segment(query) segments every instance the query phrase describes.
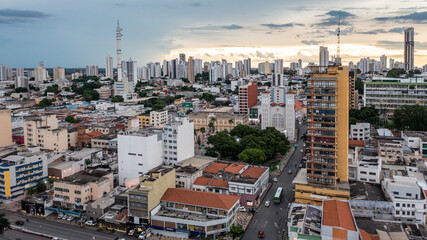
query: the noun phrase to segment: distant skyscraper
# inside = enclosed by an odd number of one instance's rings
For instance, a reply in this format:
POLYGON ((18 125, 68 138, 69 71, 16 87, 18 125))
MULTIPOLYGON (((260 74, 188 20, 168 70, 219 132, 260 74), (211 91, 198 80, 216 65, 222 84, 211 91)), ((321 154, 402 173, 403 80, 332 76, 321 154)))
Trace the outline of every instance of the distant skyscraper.
POLYGON ((1 65, 0 66, 0 81, 6 81, 7 79, 7 66, 1 65))
POLYGON ((405 70, 409 71, 414 69, 414 28, 412 27, 408 27, 410 28, 406 28, 404 32, 404 62, 405 70))
POLYGON ((283 59, 277 59, 279 60, 275 60, 274 66, 274 70, 273 81, 272 86, 276 86, 276 87, 280 86, 284 86, 285 85, 284 81, 283 70, 283 59))
POLYGON ((299 59, 298 62, 298 68, 302 69, 302 59, 299 59))
POLYGON ((329 52, 327 47, 320 46, 319 53, 319 66, 328 66, 329 64, 329 52))
POLYGON ((131 82, 136 82, 137 80, 137 66, 136 68, 137 63, 138 62, 134 61, 130 58, 128 61, 122 61, 121 67, 122 67, 123 74, 126 73, 127 78, 128 76, 128 81, 131 82))
POLYGON ((264 74, 271 74, 272 72, 271 64, 267 61, 264 63, 264 74))
POLYGON ((291 62, 290 65, 290 70, 297 70, 299 65, 297 62, 291 62))
POLYGON ((183 62, 187 61, 186 60, 186 55, 184 53, 180 53, 179 56, 179 60, 183 62))
POLYGON ((156 62, 155 65, 155 78, 160 78, 161 76, 161 67, 160 62, 156 62))
POLYGON ((97 76, 98 74, 98 66, 96 65, 87 65, 86 68, 86 75, 89 76, 97 76))
POLYGON ((113 70, 113 58, 111 56, 107 56, 106 59, 106 64, 105 73, 107 78, 113 79, 114 75, 113 70))
POLYGON ((194 75, 194 60, 192 56, 190 56, 188 60, 188 79, 190 82, 194 82, 195 78, 194 75))
POLYGON ((382 55, 380 58, 381 68, 382 71, 387 69, 387 57, 386 55, 382 55))
POLYGON ((168 76, 170 77, 170 62, 166 60, 163 61, 162 70, 162 75, 163 77, 167 75, 168 76))
POLYGON ((195 75, 200 74, 202 74, 203 71, 202 66, 202 59, 195 59, 194 62, 194 71, 195 75))
POLYGON ((245 59, 244 62, 244 71, 247 72, 245 73, 249 75, 251 72, 251 58, 247 58, 249 59, 245 59))
POLYGON ((123 36, 121 32, 122 30, 119 25, 119 19, 117 22, 116 34, 117 46, 117 81, 122 81, 122 75, 121 58, 121 37, 123 36))
POLYGON ((44 68, 43 66, 43 62, 41 62, 39 66, 35 69, 34 70, 32 75, 37 83, 42 83, 47 80, 47 72, 44 68))
POLYGON ((262 63, 258 63, 258 73, 260 74, 264 74, 265 70, 265 64, 263 61, 262 63))
POLYGON ((22 67, 18 67, 18 69, 17 67, 15 71, 16 73, 16 77, 20 76, 24 76, 24 69, 22 67))
POLYGON ((177 79, 177 75, 178 65, 179 61, 178 63, 178 59, 175 59, 171 60, 171 72, 170 70, 171 74, 171 79, 177 79))
POLYGON ((392 58, 390 58, 389 63, 389 67, 390 69, 394 68, 394 67, 395 63, 394 65, 395 60, 392 58))
POLYGON ((55 69, 54 67, 53 74, 54 77, 53 78, 54 80, 59 79, 65 79, 65 72, 64 68, 60 67, 56 67, 55 69))

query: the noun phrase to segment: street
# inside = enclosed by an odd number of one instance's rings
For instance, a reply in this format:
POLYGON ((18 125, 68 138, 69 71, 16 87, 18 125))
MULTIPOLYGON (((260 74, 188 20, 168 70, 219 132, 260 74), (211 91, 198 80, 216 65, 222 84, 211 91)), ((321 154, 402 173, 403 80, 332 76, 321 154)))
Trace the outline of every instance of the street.
MULTIPOLYGON (((123 234, 103 232, 99 232, 91 229, 78 227, 73 225, 50 221, 39 218, 33 217, 29 217, 30 221, 24 223, 23 227, 29 230, 42 233, 48 234, 57 237, 64 238, 70 240, 111 240, 123 234)), ((20 220, 25 221, 27 217, 19 214, 12 213, 6 210, 1 210, 0 213, 5 213, 11 224, 11 225, 15 225, 15 221, 20 220)), ((26 237, 21 237, 21 235, 12 235, 15 231, 10 235, 4 235, 6 236, 13 237, 14 240, 19 237, 23 239, 35 239, 40 238, 35 236, 30 238, 31 235, 26 235, 26 237)), ((41 237, 41 239, 47 239, 41 237)))
POLYGON ((251 240, 258 239, 258 231, 264 231, 265 239, 278 239, 280 229, 286 226, 288 211, 288 203, 292 202, 294 193, 293 193, 291 184, 294 177, 295 169, 295 165, 300 163, 303 156, 300 151, 303 147, 304 142, 300 139, 306 130, 306 126, 304 122, 302 125, 298 125, 299 130, 298 133, 298 142, 294 143, 299 145, 290 159, 282 173, 278 178, 278 182, 274 183, 265 196, 248 226, 242 238, 244 240, 251 240), (280 204, 273 203, 275 193, 278 187, 283 187, 283 196, 280 204), (270 207, 265 207, 264 204, 268 199, 271 203, 270 207), (292 174, 288 174, 288 170, 292 170, 292 174), (278 214, 275 214, 277 210, 278 214))
POLYGON ((50 238, 42 237, 35 235, 30 234, 21 232, 16 230, 9 229, 5 231, 1 238, 3 240, 14 240, 18 239, 25 240, 34 240, 38 239, 43 240, 50 240, 50 238))

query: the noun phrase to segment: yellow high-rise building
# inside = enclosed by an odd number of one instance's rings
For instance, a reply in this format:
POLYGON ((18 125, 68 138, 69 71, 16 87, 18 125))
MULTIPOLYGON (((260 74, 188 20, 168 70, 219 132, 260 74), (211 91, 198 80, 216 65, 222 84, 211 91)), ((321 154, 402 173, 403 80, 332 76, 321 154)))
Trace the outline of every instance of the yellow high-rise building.
POLYGON ((356 93, 355 87, 355 83, 357 78, 357 69, 351 69, 349 72, 349 107, 352 109, 357 109, 358 103, 358 97, 356 93))
POLYGON ((307 82, 307 147, 306 151, 307 163, 307 168, 300 171, 293 182, 295 189, 295 202, 308 203, 317 205, 321 205, 323 199, 349 199, 350 195, 348 180, 348 138, 349 106, 349 71, 348 66, 331 66, 327 67, 313 67, 311 72, 311 77, 307 82))

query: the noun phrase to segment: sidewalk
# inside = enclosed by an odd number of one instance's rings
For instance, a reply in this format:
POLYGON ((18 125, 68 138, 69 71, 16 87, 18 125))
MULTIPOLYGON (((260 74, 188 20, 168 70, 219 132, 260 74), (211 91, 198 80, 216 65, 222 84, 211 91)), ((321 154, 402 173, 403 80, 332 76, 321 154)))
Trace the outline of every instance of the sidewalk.
POLYGON ((288 162, 292 156, 295 150, 295 147, 292 147, 285 156, 281 156, 281 162, 280 169, 275 171, 270 174, 272 177, 276 177, 280 176, 286 166, 288 162))

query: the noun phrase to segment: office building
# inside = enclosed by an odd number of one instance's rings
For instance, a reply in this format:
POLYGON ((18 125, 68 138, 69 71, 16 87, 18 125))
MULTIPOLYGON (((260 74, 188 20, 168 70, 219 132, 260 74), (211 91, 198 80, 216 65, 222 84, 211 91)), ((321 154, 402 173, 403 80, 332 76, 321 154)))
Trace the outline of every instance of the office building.
POLYGON ((186 55, 184 53, 180 53, 179 56, 179 61, 181 62, 185 62, 186 60, 186 55))
POLYGON ((252 82, 252 83, 243 86, 239 86, 238 90, 239 94, 239 114, 249 114, 249 109, 257 104, 258 101, 257 84, 252 82))
POLYGON ((198 235, 202 237, 215 236, 227 232, 235 221, 235 215, 239 206, 239 196, 228 195, 215 193, 197 191, 179 188, 169 188, 165 193, 160 200, 160 210, 151 216, 151 230, 153 234, 159 234, 166 236, 185 238, 198 235))
POLYGON ((190 82, 194 82, 195 78, 194 75, 194 60, 192 56, 190 56, 188 60, 188 79, 190 82))
POLYGON ((11 115, 11 111, 8 109, 0 109, 0 121, 2 125, 2 126, 0 129, 0 147, 4 147, 12 145, 12 134, 11 115))
POLYGON ((158 166, 145 174, 139 177, 139 183, 129 189, 128 200, 128 205, 129 213, 128 211, 129 222, 136 224, 150 223, 151 215, 152 210, 160 204, 160 200, 166 191, 170 188, 175 188, 175 168, 164 166, 158 166))
POLYGON ((163 126, 163 149, 164 147, 163 156, 163 161, 165 165, 170 165, 174 166, 186 159, 190 158, 194 156, 194 123, 186 118, 178 118, 173 121, 164 125, 163 126))
POLYGON ((409 71, 414 69, 414 35, 415 35, 413 27, 409 27, 404 30, 404 66, 406 71, 409 71))
POLYGON ((25 146, 37 146, 44 149, 55 151, 62 151, 68 149, 68 134, 66 128, 60 128, 58 124, 58 120, 56 115, 44 115, 46 116, 37 117, 29 119, 24 122, 24 130, 25 146))
POLYGON ((113 67, 113 58, 111 56, 107 56, 106 59, 106 60, 105 77, 108 78, 112 79, 114 78, 113 67))
POLYGON ((243 70, 247 75, 251 74, 251 59, 249 58, 247 59, 245 59, 244 62, 243 66, 243 70))
POLYGON ((347 66, 331 66, 327 67, 311 67, 311 76, 307 81, 307 87, 306 91, 307 97, 307 146, 306 150, 307 164, 307 168, 299 171, 293 182, 295 186, 295 202, 308 203, 318 205, 322 204, 323 198, 344 199, 349 199, 350 195, 348 180, 348 127, 349 121, 348 86, 349 70, 347 66))
POLYGON ((61 67, 57 67, 53 69, 53 80, 61 79, 65 79, 65 69, 61 67))
POLYGON ((329 54, 328 47, 320 46, 319 51, 319 66, 328 66, 329 64, 329 54))
POLYGON ((177 75, 178 67, 179 62, 178 59, 175 59, 171 60, 171 74, 170 72, 171 76, 169 76, 173 79, 177 79, 177 75))
POLYGON ((86 76, 98 76, 98 66, 96 65, 87 65, 86 68, 86 76))
POLYGON ((364 106, 373 106, 377 109, 381 110, 385 110, 388 115, 392 115, 395 109, 402 106, 420 104, 418 105, 423 105, 427 104, 427 100, 425 96, 427 95, 427 83, 421 78, 411 78, 407 79, 393 78, 376 78, 374 77, 371 82, 364 82, 364 92, 363 97, 364 106))
POLYGON ((283 70, 283 59, 279 59, 274 61, 274 72, 272 86, 275 87, 285 86, 286 84, 284 79, 283 70))

